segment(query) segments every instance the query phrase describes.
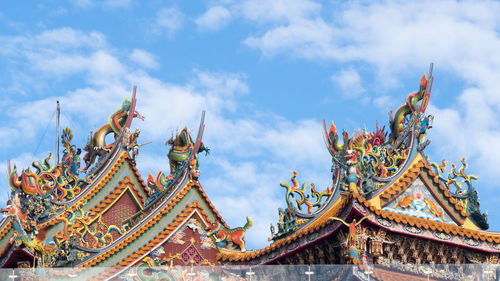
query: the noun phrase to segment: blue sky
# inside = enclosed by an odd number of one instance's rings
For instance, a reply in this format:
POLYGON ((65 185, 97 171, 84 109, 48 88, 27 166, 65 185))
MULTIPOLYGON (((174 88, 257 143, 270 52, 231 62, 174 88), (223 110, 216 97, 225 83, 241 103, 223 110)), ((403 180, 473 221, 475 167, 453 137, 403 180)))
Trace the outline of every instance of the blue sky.
POLYGON ((292 170, 297 170, 299 182, 314 182, 319 189, 330 185, 330 158, 321 138, 321 120, 334 121, 338 128, 374 130, 376 119, 381 125, 388 124, 388 111, 404 102, 408 93, 416 90, 421 76, 433 61, 435 81, 428 111, 437 116, 428 137, 433 141, 427 151, 433 161, 444 159, 457 163, 463 155, 468 158, 469 172, 480 177, 475 183, 481 197, 481 208, 489 211, 490 230, 500 231, 500 214, 497 176, 500 165, 500 117, 500 18, 500 3, 491 1, 380 1, 358 2, 293 0, 203 1, 151 1, 115 0, 103 1, 81 0, 64 3, 53 1, 0 4, 0 154, 0 194, 5 201, 8 193, 5 159, 11 159, 24 168, 35 158, 43 158, 55 147, 55 103, 59 99, 62 107, 61 124, 72 127, 76 146, 83 146, 90 130, 99 128, 137 84, 138 111, 146 117, 145 121, 135 120, 132 126, 141 128, 140 142, 154 142, 142 148, 137 162, 143 177, 149 172, 168 171, 165 142, 175 130, 186 125, 195 133, 202 109, 207 111, 204 142, 212 150, 209 156, 201 158, 201 183, 214 204, 231 226, 244 225, 246 215, 252 216, 255 224, 247 233, 248 247, 255 248, 266 246, 270 222, 277 222, 277 208, 285 206, 284 190, 279 186, 279 181, 288 182, 292 170))

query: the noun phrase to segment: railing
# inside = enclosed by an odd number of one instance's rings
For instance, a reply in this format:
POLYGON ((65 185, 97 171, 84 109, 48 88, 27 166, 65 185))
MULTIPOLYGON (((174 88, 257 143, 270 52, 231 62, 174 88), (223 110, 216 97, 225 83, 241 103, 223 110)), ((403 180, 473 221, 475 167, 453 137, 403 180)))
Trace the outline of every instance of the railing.
POLYGON ((0 280, 137 280, 180 280, 184 281, 235 280, 244 281, 262 280, 279 281, 304 280, 308 281, 315 280, 403 280, 407 281, 414 280, 436 280, 484 281, 500 280, 500 266, 489 264, 477 264, 455 265, 442 264, 436 265, 421 265, 407 264, 396 267, 390 267, 378 265, 355 266, 349 265, 281 265, 251 266, 180 266, 150 267, 144 262, 141 266, 130 268, 59 268, 55 269, 41 268, 0 269, 0 280))

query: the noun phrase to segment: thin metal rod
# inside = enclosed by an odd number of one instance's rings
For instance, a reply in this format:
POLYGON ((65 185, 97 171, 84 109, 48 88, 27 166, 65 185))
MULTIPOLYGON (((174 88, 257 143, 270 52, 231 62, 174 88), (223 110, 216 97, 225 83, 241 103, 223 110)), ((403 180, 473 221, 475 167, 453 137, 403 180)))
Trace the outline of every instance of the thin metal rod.
POLYGON ((57 103, 57 110, 56 127, 56 154, 57 160, 56 164, 59 164, 59 130, 60 112, 60 105, 58 100, 57 103))

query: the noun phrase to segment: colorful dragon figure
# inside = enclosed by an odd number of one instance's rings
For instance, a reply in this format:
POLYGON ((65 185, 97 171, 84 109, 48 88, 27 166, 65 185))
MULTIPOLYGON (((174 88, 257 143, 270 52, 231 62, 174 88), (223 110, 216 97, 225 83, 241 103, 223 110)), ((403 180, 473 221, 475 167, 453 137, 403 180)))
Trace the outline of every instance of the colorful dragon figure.
POLYGON ((401 164, 407 157, 407 150, 404 146, 399 149, 392 149, 386 141, 387 132, 385 132, 385 126, 381 128, 376 123, 376 130, 371 133, 364 131, 356 131, 350 139, 347 132, 343 131, 344 139, 344 145, 339 145, 337 141, 336 128, 333 121, 325 139, 330 152, 336 163, 347 169, 347 181, 357 183, 358 179, 357 176, 360 172, 366 175, 369 171, 373 171, 373 176, 380 177, 387 177, 393 175, 398 171, 401 164))
POLYGON ((355 192, 361 183, 363 196, 369 196, 378 188, 371 178, 387 178, 396 174, 407 158, 410 151, 411 139, 407 138, 409 132, 415 132, 414 136, 418 139, 419 151, 425 148, 430 141, 425 139, 425 134, 431 126, 433 116, 424 117, 423 114, 427 106, 432 86, 432 77, 428 80, 425 74, 421 77, 419 91, 409 94, 405 103, 398 108, 394 116, 390 112, 390 136, 385 130, 385 126, 380 127, 377 121, 376 130, 370 133, 366 130, 357 131, 350 137, 348 132, 344 130, 342 134, 343 144, 338 143, 340 138, 337 134, 337 129, 333 121, 328 131, 324 120, 323 123, 325 141, 334 163, 334 168, 340 168, 345 172, 340 175, 344 186, 355 192))
MULTIPOLYGON (((174 137, 172 137, 164 144, 172 146, 167 155, 168 159, 169 157, 171 176, 177 173, 182 163, 188 160, 191 150, 195 144, 192 139, 186 127, 174 137)), ((207 154, 209 153, 209 149, 207 148, 201 143, 198 150, 194 152, 195 156, 194 158, 196 161, 193 168, 197 169, 199 165, 198 160, 198 153, 203 151, 207 154)))
MULTIPOLYGON (((120 133, 122 128, 125 124, 131 107, 131 103, 128 98, 123 101, 122 106, 110 115, 108 119, 108 123, 100 127, 97 131, 93 133, 89 139, 88 143, 83 149, 87 152, 83 159, 86 163, 86 165, 83 169, 83 171, 87 171, 88 169, 98 157, 103 156, 106 152, 110 150, 113 144, 107 145, 105 141, 107 135, 113 133, 116 138, 120 133)), ((136 117, 142 120, 145 118, 136 111, 133 113, 133 117, 136 117)))
POLYGON ((78 235, 81 246, 88 248, 101 248, 106 246, 113 242, 112 230, 121 235, 123 231, 115 225, 106 225, 102 220, 102 216, 92 221, 90 219, 90 212, 83 211, 83 206, 86 202, 79 202, 75 211, 66 210, 66 215, 61 217, 60 219, 64 224, 64 235, 66 240, 70 237, 69 232, 74 230, 78 235))
POLYGON ((163 191, 168 183, 168 179, 163 172, 159 171, 157 174, 157 176, 155 178, 150 172, 148 175, 147 182, 147 186, 154 191, 163 191))
POLYGON ((292 176, 290 180, 292 183, 292 187, 288 184, 284 183, 280 183, 280 186, 286 188, 286 199, 289 209, 292 205, 289 198, 294 198, 296 194, 300 197, 296 199, 297 209, 302 212, 302 205, 306 204, 307 208, 307 214, 312 214, 314 206, 318 210, 322 208, 323 203, 323 199, 331 196, 332 190, 328 186, 326 190, 320 192, 316 191, 315 186, 312 182, 310 185, 310 195, 306 193, 306 188, 307 184, 304 183, 300 188, 298 182, 294 179, 298 176, 296 171, 292 171, 292 176), (309 201, 315 197, 316 201, 309 201))
POLYGON ((49 162, 53 154, 49 152, 49 156, 42 163, 35 161, 31 164, 35 171, 33 172, 29 169, 22 170, 21 176, 17 176, 17 168, 14 164, 14 168, 9 175, 9 185, 13 192, 21 192, 29 196, 43 196, 50 194, 52 198, 50 199, 57 201, 66 201, 71 199, 81 191, 82 187, 90 183, 90 180, 80 178, 71 172, 71 168, 68 167, 66 163, 61 163, 53 167, 49 162))
POLYGON ((391 133, 388 140, 392 143, 395 143, 398 138, 401 134, 404 128, 405 124, 405 118, 409 115, 416 113, 424 113, 428 103, 429 98, 432 85, 432 78, 429 86, 428 84, 429 82, 424 73, 420 81, 420 87, 419 91, 409 94, 405 103, 398 108, 395 113, 393 118, 391 110, 390 115, 390 123, 391 133), (417 105, 418 101, 422 101, 420 106, 417 105))
POLYGON ((241 251, 246 251, 245 247, 244 236, 245 232, 254 224, 251 218, 247 216, 246 218, 247 222, 243 227, 239 227, 231 229, 228 229, 220 223, 216 221, 208 225, 205 230, 208 232, 208 236, 215 235, 217 244, 223 243, 225 248, 226 247, 230 249, 238 249, 241 251))
MULTIPOLYGON (((191 150, 195 148, 195 145, 186 127, 175 137, 170 138, 164 145, 170 145, 171 147, 167 155, 170 165, 170 173, 167 177, 163 172, 159 171, 155 177, 150 173, 148 174, 147 183, 148 187, 153 191, 164 191, 169 181, 172 180, 179 171, 184 162, 188 161, 191 150)), ((201 143, 198 150, 193 156, 189 164, 191 170, 190 179, 197 179, 199 176, 199 171, 197 170, 199 166, 198 153, 204 151, 207 155, 210 150, 201 143)))

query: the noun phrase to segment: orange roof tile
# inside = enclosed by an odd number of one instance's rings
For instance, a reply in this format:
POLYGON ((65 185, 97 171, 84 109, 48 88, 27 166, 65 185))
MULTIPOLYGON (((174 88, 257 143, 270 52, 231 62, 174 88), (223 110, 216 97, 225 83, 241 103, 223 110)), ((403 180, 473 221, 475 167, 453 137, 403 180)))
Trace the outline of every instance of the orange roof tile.
MULTIPOLYGON (((215 209, 201 187, 198 182, 190 182, 181 188, 181 189, 174 197, 170 199, 166 206, 157 210, 156 214, 148 220, 140 222, 139 228, 134 231, 125 234, 127 237, 114 245, 108 250, 95 256, 81 264, 80 266, 87 267, 93 266, 103 261, 129 244, 143 233, 159 220, 162 216, 170 211, 187 193, 192 188, 196 188, 199 192, 207 205, 211 208, 211 212, 226 226, 227 226, 215 209)), ((178 220, 180 216, 174 220, 174 223, 169 224, 162 232, 166 235, 178 226, 175 222, 179 222, 178 220)), ((143 254, 136 254, 137 249, 118 264, 123 265, 123 261, 131 262, 135 256, 140 256, 143 254)), ((150 249, 154 243, 158 242, 159 236, 156 236, 147 244, 150 249)), ((197 201, 195 202, 202 212, 201 206, 197 201)), ((204 216, 208 218, 208 214, 204 216)))
POLYGON ((217 255, 217 259, 223 261, 247 261, 271 252, 276 249, 280 248, 306 235, 333 223, 329 218, 333 216, 339 215, 349 201, 349 197, 347 196, 341 195, 328 209, 303 228, 298 230, 297 232, 285 238, 279 240, 262 249, 253 251, 241 252, 232 251, 223 249, 219 249, 219 254, 217 255))

